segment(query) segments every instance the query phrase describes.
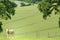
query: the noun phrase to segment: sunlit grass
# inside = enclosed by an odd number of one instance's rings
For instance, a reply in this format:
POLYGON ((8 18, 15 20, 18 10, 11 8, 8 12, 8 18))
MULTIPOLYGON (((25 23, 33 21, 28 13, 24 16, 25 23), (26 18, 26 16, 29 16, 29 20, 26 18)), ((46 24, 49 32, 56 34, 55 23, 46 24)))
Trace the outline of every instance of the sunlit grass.
POLYGON ((2 39, 0 36, 0 40, 60 40, 60 38, 32 38, 34 37, 30 38, 25 38, 27 37, 22 38, 18 37, 14 38, 7 38, 3 37, 2 39))

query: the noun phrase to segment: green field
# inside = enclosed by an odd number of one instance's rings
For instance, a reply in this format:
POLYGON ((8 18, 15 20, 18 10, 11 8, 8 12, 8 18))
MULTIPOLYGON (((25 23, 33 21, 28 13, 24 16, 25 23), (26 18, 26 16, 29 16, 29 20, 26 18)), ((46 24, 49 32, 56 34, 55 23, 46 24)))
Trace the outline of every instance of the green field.
MULTIPOLYGON (((48 17, 47 20, 45 20, 42 18, 42 13, 38 10, 37 5, 31 5, 32 6, 18 7, 15 9, 16 10, 16 14, 14 15, 11 20, 8 20, 6 21, 6 20, 3 20, 3 19, 1 20, 3 22, 3 33, 0 34, 2 36, 0 36, 0 40, 40 40, 41 37, 41 40, 44 40, 45 38, 49 38, 50 37, 50 38, 55 38, 55 39, 52 39, 52 40, 56 40, 56 38, 60 38, 60 30, 58 25, 58 18, 59 18, 59 15, 57 14, 57 15, 51 14, 51 17, 48 17), (6 32, 5 32, 5 29, 9 28, 9 29, 11 28, 15 30, 15 38, 12 39, 12 37, 11 37, 9 39, 6 37, 6 32), (43 39, 44 38, 44 39, 43 39)), ((51 39, 49 39, 49 40, 51 40, 51 39)), ((48 39, 47 39, 48 40, 48 39)), ((59 40, 59 39, 58 40, 59 40)))

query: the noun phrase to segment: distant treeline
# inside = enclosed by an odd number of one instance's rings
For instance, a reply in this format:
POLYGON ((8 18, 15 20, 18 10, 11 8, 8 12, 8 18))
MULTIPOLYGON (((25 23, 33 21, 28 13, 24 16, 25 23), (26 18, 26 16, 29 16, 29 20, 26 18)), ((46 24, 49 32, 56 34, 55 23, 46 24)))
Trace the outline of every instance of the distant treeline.
POLYGON ((19 0, 17 1, 22 1, 30 3, 37 3, 41 1, 42 0, 19 0))

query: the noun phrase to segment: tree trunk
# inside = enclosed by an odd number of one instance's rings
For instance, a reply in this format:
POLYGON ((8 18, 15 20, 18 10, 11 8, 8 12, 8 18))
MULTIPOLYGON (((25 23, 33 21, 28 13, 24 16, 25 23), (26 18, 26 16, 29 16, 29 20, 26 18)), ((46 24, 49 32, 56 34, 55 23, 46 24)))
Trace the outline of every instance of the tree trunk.
POLYGON ((59 29, 60 27, 60 16, 59 18, 59 29))
POLYGON ((0 22, 0 32, 2 32, 3 31, 2 26, 2 22, 0 22))

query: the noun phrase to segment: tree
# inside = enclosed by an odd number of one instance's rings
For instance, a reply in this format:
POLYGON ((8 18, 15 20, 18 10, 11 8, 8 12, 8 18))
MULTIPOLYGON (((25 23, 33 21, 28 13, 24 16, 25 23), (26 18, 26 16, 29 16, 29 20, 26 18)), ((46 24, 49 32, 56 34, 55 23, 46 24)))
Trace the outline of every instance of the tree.
MULTIPOLYGON (((6 20, 11 19, 11 18, 15 13, 15 9, 14 9, 17 5, 14 3, 8 0, 1 0, 0 3, 0 19, 5 19, 6 20)), ((2 28, 1 25, 2 27, 2 22, 0 20, 0 32, 2 32, 2 28)))
POLYGON ((42 0, 19 0, 17 1, 22 1, 30 3, 35 3, 40 1, 42 0))
POLYGON ((42 13, 43 11, 43 18, 46 19, 47 19, 48 15, 49 17, 51 13, 52 15, 53 10, 55 14, 59 14, 59 23, 58 21, 59 25, 60 28, 60 8, 59 10, 60 4, 60 0, 43 0, 38 4, 38 8, 42 13))

